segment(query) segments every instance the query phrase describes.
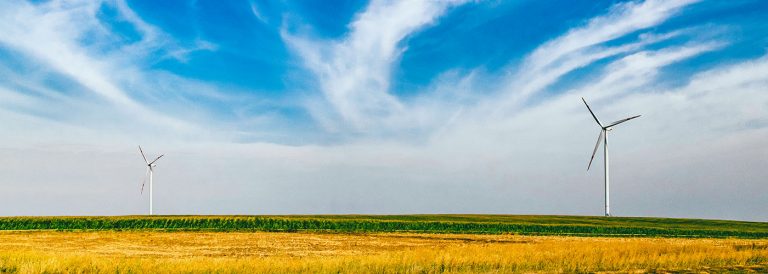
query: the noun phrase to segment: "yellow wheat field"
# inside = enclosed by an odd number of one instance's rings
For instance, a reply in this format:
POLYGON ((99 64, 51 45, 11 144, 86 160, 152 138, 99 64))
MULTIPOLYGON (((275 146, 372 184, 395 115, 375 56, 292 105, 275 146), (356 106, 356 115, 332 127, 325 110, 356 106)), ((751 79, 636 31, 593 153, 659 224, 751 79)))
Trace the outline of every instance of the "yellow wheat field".
POLYGON ((14 232, 0 232, 0 272, 37 273, 89 273, 93 272, 126 273, 210 272, 229 273, 437 273, 578 272, 717 271, 768 272, 768 240, 627 238, 595 238, 501 235, 409 234, 354 234, 198 232, 119 232, 113 231, 79 232, 18 231, 14 232))

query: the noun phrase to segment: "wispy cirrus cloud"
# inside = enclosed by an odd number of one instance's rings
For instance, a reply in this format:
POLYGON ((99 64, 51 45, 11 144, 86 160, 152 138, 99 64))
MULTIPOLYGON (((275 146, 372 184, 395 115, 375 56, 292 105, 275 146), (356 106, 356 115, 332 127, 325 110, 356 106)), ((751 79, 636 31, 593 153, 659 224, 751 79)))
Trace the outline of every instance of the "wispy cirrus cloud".
MULTIPOLYGON (((303 37, 284 30, 283 37, 313 74, 327 105, 314 98, 308 105, 313 117, 330 131, 360 133, 371 136, 387 132, 384 136, 393 136, 402 131, 409 137, 416 127, 419 133, 428 135, 434 130, 442 129, 448 120, 452 122, 459 116, 472 116, 476 119, 490 115, 496 120, 525 108, 526 100, 556 83, 566 74, 609 58, 618 58, 622 61, 610 62, 606 67, 617 69, 627 62, 635 64, 624 73, 641 73, 640 62, 646 63, 645 74, 671 63, 662 60, 652 51, 645 51, 646 47, 691 34, 691 28, 659 33, 646 30, 662 23, 685 7, 699 1, 650 1, 621 3, 614 6, 605 14, 588 20, 584 26, 577 26, 566 33, 539 46, 520 63, 508 64, 508 75, 477 77, 472 74, 451 76, 455 79, 447 80, 448 85, 470 81, 463 87, 471 89, 487 89, 481 92, 463 92, 463 94, 487 94, 483 96, 466 96, 448 91, 454 88, 438 84, 427 91, 416 92, 415 99, 402 99, 392 94, 390 88, 391 72, 402 52, 408 48, 401 42, 410 35, 434 21, 450 7, 464 4, 460 2, 427 2, 416 5, 412 3, 374 1, 350 23, 350 33, 342 39, 328 41, 303 37), (635 38, 623 43, 606 43, 627 36, 635 38), (483 84, 490 78, 502 85, 483 84)), ((722 41, 698 41, 704 44, 681 50, 681 56, 690 57, 716 48, 722 41)), ((606 85, 617 83, 612 78, 623 77, 627 79, 630 75, 621 76, 617 72, 602 77, 602 81, 594 84, 606 85)), ((636 75, 647 82, 655 79, 650 75, 636 75)))
POLYGON ((514 109, 518 107, 528 98, 552 84, 565 74, 605 58, 635 52, 650 44, 656 43, 679 35, 681 31, 661 34, 649 33, 639 36, 639 41, 615 46, 603 46, 607 42, 658 25, 677 13, 682 8, 698 1, 694 0, 676 1, 652 1, 620 3, 612 7, 608 13, 591 19, 584 26, 571 29, 567 33, 540 46, 527 56, 520 66, 512 69, 513 73, 508 79, 508 85, 503 88, 507 95, 501 108, 514 109))
POLYGON ((70 1, 58 0, 32 4, 25 1, 4 1, 0 6, 0 44, 24 67, 6 67, 2 71, 7 87, 4 91, 6 95, 36 103, 36 111, 29 108, 17 108, 15 115, 40 115, 46 111, 45 117, 56 122, 74 123, 85 128, 98 128, 118 134, 149 131, 167 136, 184 135, 196 135, 212 137, 203 130, 219 118, 206 102, 235 102, 237 97, 221 92, 220 88, 203 82, 176 76, 159 70, 147 69, 160 58, 185 62, 188 54, 196 51, 217 49, 212 43, 200 40, 188 47, 181 46, 173 37, 145 21, 132 10, 125 1, 70 1), (108 23, 101 13, 104 8, 115 10, 114 20, 128 24, 137 33, 137 39, 127 40, 108 23), (111 124, 121 124, 122 129, 111 124))
MULTIPOLYGON (((283 30, 283 38, 298 54, 306 66, 316 77, 327 106, 311 107, 313 113, 327 129, 332 131, 371 132, 378 131, 382 128, 396 127, 403 124, 401 120, 407 111, 402 102, 389 93, 391 72, 395 63, 404 49, 400 44, 407 36, 432 23, 451 6, 458 5, 465 1, 374 1, 369 4, 364 12, 359 13, 350 25, 350 32, 339 41, 325 41, 308 38, 283 30)), ((412 119, 406 122, 417 122, 412 119)))

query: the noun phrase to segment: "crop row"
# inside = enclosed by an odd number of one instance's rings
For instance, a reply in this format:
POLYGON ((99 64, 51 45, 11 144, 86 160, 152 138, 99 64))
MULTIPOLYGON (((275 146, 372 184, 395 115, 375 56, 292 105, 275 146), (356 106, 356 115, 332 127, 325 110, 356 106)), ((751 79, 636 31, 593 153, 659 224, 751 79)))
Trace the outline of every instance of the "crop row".
POLYGON ((427 233, 512 234, 547 235, 613 236, 690 237, 719 237, 764 238, 768 237, 768 232, 708 229, 688 229, 653 227, 636 227, 560 224, 554 225, 497 223, 491 222, 455 222, 433 221, 388 221, 344 219, 302 219, 271 217, 209 217, 205 218, 195 217, 174 217, 170 218, 156 217, 149 218, 137 217, 130 218, 124 217, 113 218, 107 217, 13 217, 11 218, 0 218, 0 230, 170 230, 204 230, 227 231, 317 231, 351 233, 372 232, 412 232, 427 233))

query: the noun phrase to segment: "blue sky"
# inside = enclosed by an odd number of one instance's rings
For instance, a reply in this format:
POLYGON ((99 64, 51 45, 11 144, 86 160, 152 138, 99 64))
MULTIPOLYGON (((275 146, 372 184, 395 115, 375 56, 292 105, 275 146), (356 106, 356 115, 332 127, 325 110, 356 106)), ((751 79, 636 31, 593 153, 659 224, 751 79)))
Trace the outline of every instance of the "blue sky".
POLYGON ((597 132, 579 98, 586 97, 605 121, 638 113, 644 118, 626 124, 613 135, 618 214, 765 220, 765 199, 749 196, 768 189, 761 179, 768 175, 760 166, 768 163, 768 19, 768 2, 759 0, 717 1, 700 0, 644 1, 361 1, 10 1, 0 3, 0 118, 2 171, 9 175, 0 182, 10 187, 4 200, 23 204, 32 197, 44 197, 45 203, 0 209, 2 215, 131 214, 142 211, 147 197, 133 194, 142 167, 132 159, 137 143, 168 154, 166 174, 158 174, 175 198, 156 202, 164 213, 429 213, 433 212, 599 214, 602 195, 600 171, 583 172, 597 132), (76 171, 74 163, 98 157, 93 176, 76 171), (125 206, 93 207, 104 199, 122 201, 125 206), (71 185, 92 189, 84 194, 73 191, 71 185), (111 187, 91 188, 107 179, 111 187), (37 172, 25 166, 35 166, 48 172, 37 172), (211 185, 228 189, 210 192, 211 185), (50 207, 65 202, 69 207, 50 207))

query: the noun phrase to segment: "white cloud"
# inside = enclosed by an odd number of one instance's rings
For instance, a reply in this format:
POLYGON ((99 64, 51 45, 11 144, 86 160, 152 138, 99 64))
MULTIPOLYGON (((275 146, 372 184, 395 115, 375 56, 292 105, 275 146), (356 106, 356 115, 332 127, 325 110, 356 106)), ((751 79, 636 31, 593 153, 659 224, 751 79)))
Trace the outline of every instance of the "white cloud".
POLYGON ((406 108, 399 100, 389 93, 390 73, 393 64, 399 57, 403 49, 399 47, 400 42, 412 33, 434 22, 446 9, 464 1, 372 1, 364 11, 356 16, 355 21, 350 24, 350 33, 339 41, 318 41, 296 35, 283 30, 284 39, 301 57, 306 65, 314 74, 326 99, 332 108, 319 110, 317 104, 311 107, 328 129, 339 129, 365 133, 378 130, 383 127, 391 127, 403 124, 401 120, 406 108), (345 124, 335 125, 329 121, 339 117, 345 124))
POLYGON ((574 28, 565 34, 542 45, 532 52, 515 71, 504 91, 508 95, 502 100, 506 102, 498 107, 506 109, 516 109, 528 98, 552 84, 567 72, 585 66, 602 59, 639 50, 645 46, 680 35, 680 31, 659 35, 650 34, 640 35, 640 41, 624 45, 606 48, 599 45, 629 34, 655 26, 677 13, 684 6, 697 2, 696 0, 662 1, 652 0, 642 2, 630 2, 617 4, 606 14, 591 19, 585 26, 574 28))
MULTIPOLYGON (((136 100, 125 90, 117 84, 119 75, 124 70, 119 66, 126 65, 105 55, 99 55, 79 43, 85 36, 101 29, 95 15, 100 3, 91 1, 56 1, 35 5, 24 2, 6 1, 2 4, 0 18, 0 42, 33 58, 37 61, 48 66, 53 70, 69 77, 114 106, 141 119, 147 123, 172 127, 179 130, 190 129, 190 124, 148 108, 136 100)), ((154 33, 146 29, 145 33, 154 33)))
POLYGON ((254 1, 252 1, 248 4, 250 4, 251 11, 256 18, 263 23, 267 23, 267 18, 263 15, 258 6, 254 1))
POLYGON ((591 19, 586 26, 573 29, 564 35, 541 46, 532 53, 525 65, 536 70, 547 66, 572 53, 615 39, 633 32, 657 25, 676 13, 685 6, 699 1, 696 0, 677 0, 673 1, 653 0, 639 2, 628 2, 615 5, 608 14, 591 19))
MULTIPOLYGON (((99 129, 114 135, 141 139, 160 138, 205 139, 211 138, 228 139, 234 134, 212 131, 211 128, 230 127, 238 122, 222 123, 214 112, 199 102, 237 102, 237 96, 228 95, 213 85, 180 77, 161 71, 148 70, 147 66, 155 61, 148 58, 157 55, 185 62, 187 53, 199 50, 215 50, 217 46, 204 40, 198 40, 189 48, 182 47, 167 34, 144 21, 123 1, 80 1, 58 0, 35 4, 24 1, 3 1, 0 5, 0 44, 26 65, 21 69, 0 64, 5 86, 1 91, 4 97, 15 98, 28 97, 36 103, 34 108, 13 108, 21 115, 42 115, 51 119, 51 123, 65 122, 86 130, 99 129), (119 34, 115 34, 98 15, 102 7, 115 8, 118 19, 130 24, 139 33, 139 39, 126 43, 119 34)), ((232 107, 233 112, 244 108, 243 103, 232 107)), ((16 122, 7 117, 0 117, 7 124, 16 122)), ((101 142, 104 138, 93 138, 93 142, 101 142)), ((3 102, 9 108, 11 103, 3 102)))

